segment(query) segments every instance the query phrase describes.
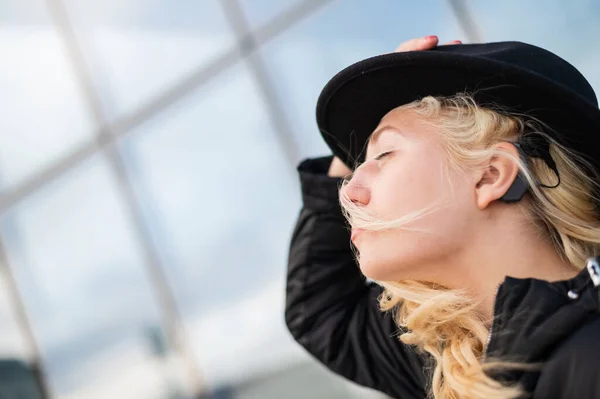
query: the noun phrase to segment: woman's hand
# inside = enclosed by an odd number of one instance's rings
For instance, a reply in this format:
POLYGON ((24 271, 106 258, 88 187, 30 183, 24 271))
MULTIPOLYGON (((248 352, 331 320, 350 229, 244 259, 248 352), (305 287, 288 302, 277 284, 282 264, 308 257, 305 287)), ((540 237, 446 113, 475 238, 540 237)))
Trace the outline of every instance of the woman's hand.
POLYGON ((338 157, 334 156, 329 168, 328 172, 328 176, 333 177, 344 177, 352 173, 352 172, 338 157))
MULTIPOLYGON (((415 51, 426 50, 433 48, 437 46, 439 42, 439 38, 436 36, 426 36, 424 37, 411 39, 406 41, 402 43, 396 48, 395 52, 415 51)), ((461 40, 455 40, 444 43, 444 45, 449 45, 462 44, 461 40)))
MULTIPOLYGON (((425 36, 427 37, 416 38, 408 40, 402 43, 396 48, 395 52, 428 50, 437 46, 439 42, 438 36, 425 36)), ((331 164, 328 172, 328 176, 333 177, 344 177, 348 175, 352 172, 338 157, 334 157, 331 164)), ((455 40, 445 43, 445 45, 461 44, 461 40, 455 40)))

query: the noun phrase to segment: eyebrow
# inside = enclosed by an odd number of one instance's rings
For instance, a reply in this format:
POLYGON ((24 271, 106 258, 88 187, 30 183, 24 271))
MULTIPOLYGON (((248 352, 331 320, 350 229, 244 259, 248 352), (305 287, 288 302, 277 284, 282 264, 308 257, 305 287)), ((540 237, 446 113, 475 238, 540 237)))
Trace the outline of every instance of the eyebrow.
POLYGON ((376 130, 376 131, 372 133, 371 137, 369 139, 368 143, 372 145, 376 143, 379 138, 384 131, 391 130, 397 133, 401 133, 399 129, 391 125, 384 125, 376 130))

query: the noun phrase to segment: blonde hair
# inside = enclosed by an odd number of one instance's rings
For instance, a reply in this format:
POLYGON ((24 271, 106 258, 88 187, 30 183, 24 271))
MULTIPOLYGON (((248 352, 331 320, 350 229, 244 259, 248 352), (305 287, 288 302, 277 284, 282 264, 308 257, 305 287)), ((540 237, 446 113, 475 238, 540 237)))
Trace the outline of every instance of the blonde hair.
MULTIPOLYGON (((521 135, 534 134, 543 135, 550 143, 550 151, 560 173, 560 186, 550 189, 540 188, 539 182, 552 186, 558 178, 543 161, 534 158, 527 162, 512 157, 530 184, 530 199, 525 206, 530 218, 553 243, 558 253, 577 270, 583 268, 587 258, 600 252, 600 225, 595 204, 598 200, 594 195, 598 190, 597 177, 589 174, 590 166, 584 159, 553 140, 549 134, 550 130, 534 118, 524 115, 508 113, 499 108, 483 107, 477 104, 470 94, 458 94, 451 97, 428 97, 396 108, 412 112, 439 132, 443 147, 447 153, 450 167, 461 169, 476 167, 485 159, 495 155, 510 156, 507 152, 499 152, 493 144, 505 141, 515 142, 521 135)), ((428 353, 435 363, 430 382, 429 395, 437 399, 456 398, 517 398, 527 393, 517 385, 505 385, 491 378, 486 372, 492 367, 519 367, 513 363, 498 362, 482 364, 488 333, 485 319, 476 309, 477 303, 464 291, 449 289, 426 282, 402 280, 378 282, 385 290, 379 301, 382 311, 394 310, 396 322, 404 333, 399 336, 401 341, 428 353)), ((351 225, 374 230, 405 228, 407 223, 436 209, 432 206, 398 220, 386 221, 378 220, 363 208, 353 203, 341 189, 340 199, 343 210, 351 225)))

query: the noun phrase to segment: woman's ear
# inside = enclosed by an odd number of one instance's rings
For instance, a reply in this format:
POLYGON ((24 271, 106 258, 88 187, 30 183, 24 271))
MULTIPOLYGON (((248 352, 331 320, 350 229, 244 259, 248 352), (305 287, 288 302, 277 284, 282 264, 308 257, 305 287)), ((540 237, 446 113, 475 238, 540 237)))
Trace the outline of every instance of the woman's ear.
MULTIPOLYGON (((518 175, 519 169, 518 165, 511 157, 494 154, 486 162, 483 169, 478 173, 475 191, 477 207, 482 210, 489 206, 490 203, 501 198, 508 190, 518 175)), ((495 149, 514 156, 515 159, 519 159, 519 152, 513 144, 505 142, 494 145, 495 149)))

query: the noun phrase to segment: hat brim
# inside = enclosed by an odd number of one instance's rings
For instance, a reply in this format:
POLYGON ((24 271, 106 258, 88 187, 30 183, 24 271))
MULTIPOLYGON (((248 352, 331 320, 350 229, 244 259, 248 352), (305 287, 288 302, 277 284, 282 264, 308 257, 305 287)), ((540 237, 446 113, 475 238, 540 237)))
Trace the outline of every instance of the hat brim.
POLYGON ((539 119, 555 131, 555 139, 584 156, 600 170, 600 110, 593 104, 569 88, 539 75, 503 62, 478 58, 446 51, 443 45, 435 50, 392 53, 373 57, 356 63, 341 71, 328 82, 319 96, 316 113, 319 129, 325 141, 334 154, 351 167, 363 160, 366 142, 383 117, 394 108, 428 96, 449 96, 464 92, 472 93, 477 103, 481 105, 499 106, 511 112, 523 113, 539 119))

